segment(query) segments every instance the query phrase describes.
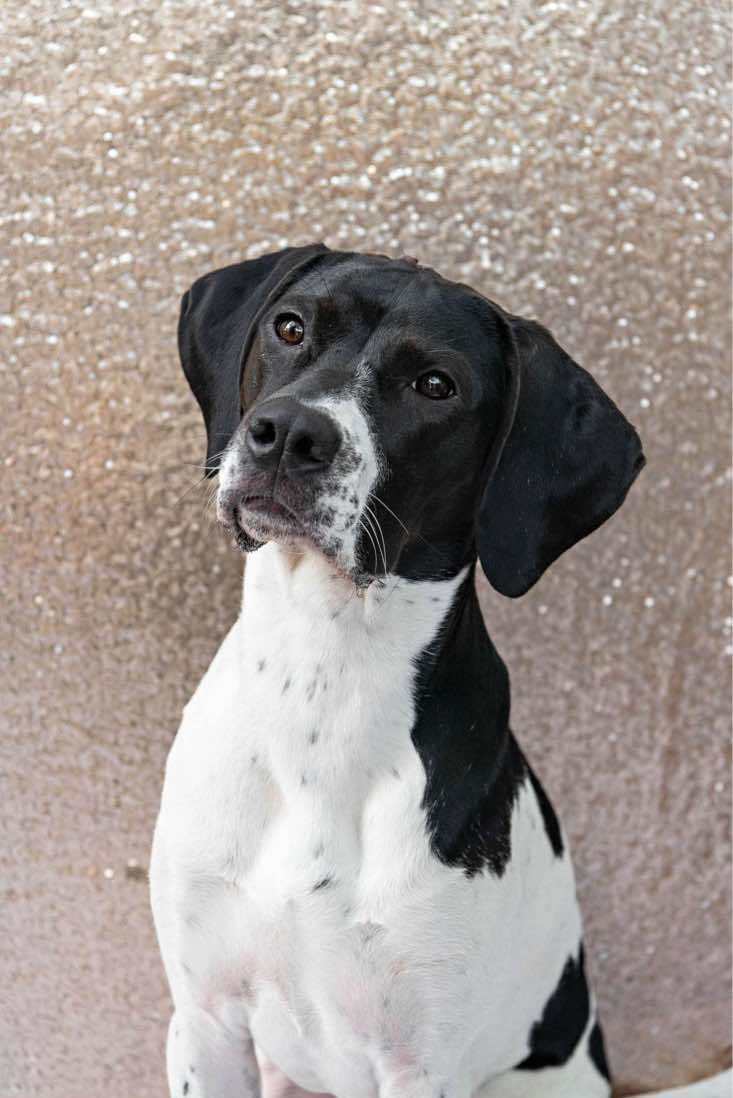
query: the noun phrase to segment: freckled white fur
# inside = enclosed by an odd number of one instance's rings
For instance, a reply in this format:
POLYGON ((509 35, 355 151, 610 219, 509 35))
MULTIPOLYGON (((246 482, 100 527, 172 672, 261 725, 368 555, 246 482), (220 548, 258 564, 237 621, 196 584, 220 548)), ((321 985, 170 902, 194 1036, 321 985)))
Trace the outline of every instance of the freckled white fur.
POLYGON ((357 518, 361 517, 368 527, 367 542, 371 538, 377 560, 368 562, 378 569, 382 566, 380 535, 364 512, 370 492, 378 477, 379 459, 366 418, 356 398, 341 399, 327 398, 310 404, 325 411, 335 419, 341 429, 346 460, 353 462, 353 468, 340 470, 338 457, 331 485, 321 496, 321 505, 333 509, 334 521, 331 536, 345 571, 352 572, 357 567, 356 544, 360 528, 357 518))
MULTIPOLYGON (((179 1095, 183 1074, 198 1063, 197 1093, 209 1098, 257 1095, 256 1083, 235 1092, 226 1088, 257 1072, 249 1034, 261 1051, 299 1085, 349 1098, 457 1098, 555 1094, 568 1098, 603 1098, 608 1088, 581 1050, 569 1089, 526 1089, 492 1090, 486 1081, 524 1058, 530 1027, 555 986, 569 954, 577 952, 581 931, 570 861, 553 857, 530 783, 523 786, 512 813, 512 857, 501 879, 484 872, 471 878, 438 862, 430 850, 422 803, 426 775, 412 743, 414 659, 435 636, 463 576, 448 581, 412 582, 391 577, 360 595, 318 552, 292 553, 271 543, 248 558, 242 611, 188 706, 168 761, 151 865, 152 898, 158 936, 176 1008, 169 1044, 170 1092, 179 1095)), ((541 1078, 540 1073, 521 1073, 526 1084, 541 1078)))

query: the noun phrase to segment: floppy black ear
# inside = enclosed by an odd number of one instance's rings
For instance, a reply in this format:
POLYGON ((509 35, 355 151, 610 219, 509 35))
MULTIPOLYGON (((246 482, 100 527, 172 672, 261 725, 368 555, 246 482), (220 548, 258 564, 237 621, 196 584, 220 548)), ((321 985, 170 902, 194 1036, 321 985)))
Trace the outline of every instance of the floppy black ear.
POLYGON ((183 370, 202 411, 207 431, 206 475, 215 475, 221 455, 240 422, 240 382, 241 372, 259 317, 269 303, 279 295, 297 271, 328 250, 322 243, 304 247, 289 248, 211 272, 198 279, 182 297, 178 328, 178 345, 183 370))
POLYGON ((506 314, 497 308, 503 334, 514 414, 506 424, 506 439, 483 495, 477 525, 477 545, 483 569, 495 590, 515 598, 527 592, 556 558, 603 523, 618 509, 645 462, 637 432, 590 375, 573 361, 541 325, 506 314))

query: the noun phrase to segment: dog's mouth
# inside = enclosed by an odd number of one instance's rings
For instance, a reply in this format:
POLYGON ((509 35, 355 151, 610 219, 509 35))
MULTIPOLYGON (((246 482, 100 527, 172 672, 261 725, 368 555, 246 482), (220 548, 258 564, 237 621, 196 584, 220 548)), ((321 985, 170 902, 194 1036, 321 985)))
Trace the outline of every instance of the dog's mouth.
POLYGON ((272 496, 259 494, 244 497, 235 509, 235 520, 247 531, 251 530, 255 533, 260 530, 266 530, 272 537, 278 534, 294 536, 307 534, 307 522, 289 506, 272 496))
POLYGON ((290 507, 273 497, 265 495, 252 495, 244 498, 239 505, 239 510, 252 515, 264 521, 271 521, 290 524, 302 525, 302 521, 290 507))
POLYGON ((343 495, 335 495, 334 491, 321 485, 297 485, 284 478, 274 484, 264 478, 253 476, 219 488, 217 499, 217 516, 221 525, 232 537, 236 547, 246 554, 272 542, 297 552, 312 550, 326 558, 350 576, 357 570, 349 538, 352 530, 342 521, 337 507, 343 495))
POLYGON ((221 523, 233 536, 239 548, 246 552, 267 541, 277 541, 287 545, 303 540, 316 541, 314 525, 307 516, 273 495, 265 492, 259 492, 242 495, 225 492, 219 500, 218 510, 221 523))

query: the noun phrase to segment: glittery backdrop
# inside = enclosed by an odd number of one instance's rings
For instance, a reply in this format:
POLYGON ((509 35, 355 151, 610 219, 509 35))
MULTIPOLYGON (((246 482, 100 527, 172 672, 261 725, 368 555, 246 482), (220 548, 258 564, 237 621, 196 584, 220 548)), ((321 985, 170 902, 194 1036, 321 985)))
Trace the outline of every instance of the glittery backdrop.
POLYGON ((164 761, 183 705, 237 610, 240 564, 212 523, 194 465, 203 456, 203 430, 176 361, 175 328, 179 295, 195 276, 212 267, 283 244, 322 239, 332 245, 410 254, 549 324, 572 355, 591 370, 640 429, 650 463, 617 517, 560 562, 526 599, 509 603, 482 587, 486 619, 513 673, 514 725, 560 810, 573 842, 593 973, 616 1074, 623 1085, 679 1082, 725 1065, 729 1040, 729 688, 725 628, 729 611, 729 44, 728 5, 707 0, 503 2, 172 2, 5 0, 0 14, 2 487, 1 748, 0 1092, 56 1098, 163 1094, 162 1055, 168 1003, 148 910, 145 873, 164 761))

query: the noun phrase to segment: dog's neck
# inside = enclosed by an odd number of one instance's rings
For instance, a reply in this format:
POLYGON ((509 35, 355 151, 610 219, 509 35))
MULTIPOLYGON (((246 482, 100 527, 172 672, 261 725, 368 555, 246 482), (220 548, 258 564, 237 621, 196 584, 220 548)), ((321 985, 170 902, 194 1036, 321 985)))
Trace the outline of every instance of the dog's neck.
MULTIPOLYGON (((325 558, 312 552, 295 555, 271 543, 248 557, 239 632, 239 666, 248 712, 260 714, 267 763, 274 781, 290 804, 312 796, 341 816, 360 811, 376 784, 392 775, 412 775, 411 794, 426 809, 433 847, 441 859, 474 872, 490 855, 470 843, 470 821, 483 811, 505 813, 524 770, 509 727, 509 685, 506 670, 485 630, 470 565, 444 580, 411 580, 392 576, 361 591, 337 572, 325 558), (324 752, 320 769, 312 763, 324 752)), ((496 839, 490 856, 500 859, 507 835, 496 821, 486 827, 496 839)))
POLYGON ((272 542, 249 556, 245 572, 242 618, 243 656, 247 665, 259 667, 265 659, 271 673, 277 671, 285 692, 311 668, 321 668, 324 679, 336 667, 362 689, 370 690, 375 704, 392 679, 402 679, 421 709, 446 675, 452 679, 453 705, 465 710, 467 728, 475 716, 499 738, 507 732, 509 717, 509 688, 507 672, 486 631, 475 591, 474 568, 470 563, 445 579, 413 580, 391 574, 360 589, 320 553, 305 551, 297 554, 272 542))
POLYGON ((340 572, 324 555, 314 551, 295 551, 271 542, 248 557, 244 576, 243 613, 247 619, 269 620, 271 626, 290 624, 291 628, 307 626, 316 647, 325 641, 355 644, 366 637, 370 643, 386 642, 399 636, 417 639, 424 634, 430 641, 462 587, 468 573, 468 566, 446 579, 412 580, 391 574, 360 587, 340 572))
POLYGON ((444 622, 450 620, 468 578, 466 570, 446 580, 414 581, 392 576, 361 590, 337 572, 322 555, 307 551, 297 556, 271 542, 248 557, 245 572, 243 607, 238 626, 238 656, 243 696, 249 714, 256 712, 273 779, 288 799, 317 794, 321 800, 340 804, 344 796, 355 804, 368 795, 370 786, 395 769, 414 768, 416 757, 409 738, 415 715, 415 690, 419 664, 426 650, 441 645, 444 622), (321 752, 327 761, 319 768, 312 763, 321 752))

